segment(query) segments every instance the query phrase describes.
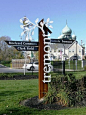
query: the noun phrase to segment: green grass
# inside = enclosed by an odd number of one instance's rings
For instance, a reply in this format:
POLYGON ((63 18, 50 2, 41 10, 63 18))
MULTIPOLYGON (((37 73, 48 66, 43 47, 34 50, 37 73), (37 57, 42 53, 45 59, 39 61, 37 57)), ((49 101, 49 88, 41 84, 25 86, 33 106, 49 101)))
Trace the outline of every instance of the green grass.
MULTIPOLYGON (((69 71, 68 73, 68 71, 64 73, 68 74, 71 73, 75 75, 76 77, 76 79, 80 79, 81 78, 85 75, 86 75, 86 71, 72 71, 74 72, 69 71)), ((62 75, 62 71, 61 73, 56 72, 58 73, 51 72, 51 76, 55 76, 62 75)))
POLYGON ((75 75, 76 77, 76 79, 80 79, 81 78, 85 75, 86 75, 86 71, 77 71, 73 72, 66 72, 66 74, 71 73, 75 75))
MULTIPOLYGON (((4 113, 3 114, 7 113, 9 114, 12 110, 14 114, 15 115, 16 115, 15 113, 17 112, 19 115, 19 111, 21 113, 24 113, 25 110, 23 109, 26 107, 23 107, 20 105, 19 104, 20 101, 28 98, 33 97, 37 95, 38 95, 38 80, 8 80, 10 81, 3 80, 5 81, 0 81, 0 114, 4 113)), ((27 110, 27 107, 26 108, 27 110)))
POLYGON ((76 108, 72 108, 61 110, 40 110, 27 107, 20 105, 19 102, 25 99, 27 99, 31 97, 37 96, 38 94, 38 80, 36 79, 34 80, 1 80, 0 83, 0 115, 6 115, 4 114, 9 115, 85 115, 86 113, 86 107, 76 108))

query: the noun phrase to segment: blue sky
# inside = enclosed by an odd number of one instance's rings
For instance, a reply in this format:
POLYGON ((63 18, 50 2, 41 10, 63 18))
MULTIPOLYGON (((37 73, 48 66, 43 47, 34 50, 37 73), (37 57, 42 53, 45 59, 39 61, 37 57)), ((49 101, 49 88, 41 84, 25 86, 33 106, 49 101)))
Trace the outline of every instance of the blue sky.
MULTIPOLYGON (((7 36, 11 37, 12 40, 21 40, 19 36, 21 34, 22 30, 20 27, 20 23, 21 24, 18 20, 24 16, 27 16, 31 22, 32 20, 33 24, 38 17, 40 21, 43 17, 45 21, 49 18, 55 22, 51 25, 53 26, 51 37, 52 38, 58 38, 58 37, 61 33, 63 28, 64 28, 66 24, 66 19, 68 24, 68 26, 72 29, 72 33, 73 35, 73 31, 77 37, 78 42, 80 43, 81 39, 86 45, 86 0, 0 0, 0 37, 3 36, 7 36)), ((37 28, 33 37, 35 41, 36 40, 37 42, 38 36, 38 35, 37 28)))

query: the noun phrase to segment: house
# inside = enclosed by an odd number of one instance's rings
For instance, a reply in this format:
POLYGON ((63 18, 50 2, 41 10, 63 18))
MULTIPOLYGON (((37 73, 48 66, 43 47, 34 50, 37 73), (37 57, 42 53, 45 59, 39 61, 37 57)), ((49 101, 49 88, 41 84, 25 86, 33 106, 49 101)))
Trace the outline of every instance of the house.
POLYGON ((78 60, 83 60, 85 57, 85 47, 82 46, 77 43, 77 41, 75 41, 71 44, 57 44, 59 43, 55 44, 51 44, 51 60, 63 60, 65 55, 65 59, 69 59, 72 60, 76 57, 74 56, 77 56, 78 60))

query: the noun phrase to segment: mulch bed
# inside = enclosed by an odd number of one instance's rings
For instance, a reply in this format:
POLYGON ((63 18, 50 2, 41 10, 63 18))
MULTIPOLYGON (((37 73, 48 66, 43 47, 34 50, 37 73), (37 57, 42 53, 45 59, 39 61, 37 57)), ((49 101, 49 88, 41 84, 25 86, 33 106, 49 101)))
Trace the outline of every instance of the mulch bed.
POLYGON ((0 77, 0 80, 19 80, 32 79, 38 79, 38 76, 36 75, 13 75, 15 76, 11 77, 6 76, 0 77))
POLYGON ((39 101, 38 96, 35 96, 35 97, 25 100, 19 103, 22 105, 32 108, 40 109, 43 110, 41 109, 48 110, 59 110, 68 108, 69 107, 65 107, 61 105, 56 104, 58 103, 48 104, 44 104, 42 100, 42 102, 39 101))

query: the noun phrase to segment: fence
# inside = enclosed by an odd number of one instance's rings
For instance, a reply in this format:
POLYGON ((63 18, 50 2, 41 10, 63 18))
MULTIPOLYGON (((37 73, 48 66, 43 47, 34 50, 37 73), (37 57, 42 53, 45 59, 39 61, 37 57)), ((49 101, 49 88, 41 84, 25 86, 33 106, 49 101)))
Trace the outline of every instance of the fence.
MULTIPOLYGON (((25 63, 25 59, 12 59, 12 68, 14 68, 18 69, 22 68, 25 63)), ((30 63, 30 59, 26 59, 26 64, 30 63)))
POLYGON ((71 69, 75 71, 76 70, 82 70, 82 61, 80 60, 72 60, 70 61, 65 61, 65 69, 71 69))
MULTIPOLYGON (((82 61, 80 60, 75 61, 77 60, 72 60, 70 61, 65 61, 65 71, 78 71, 83 69, 82 66, 82 61)), ((51 63, 53 66, 53 72, 63 73, 63 61, 52 61, 51 63)))
POLYGON ((51 63, 53 66, 53 72, 57 72, 62 73, 63 68, 62 64, 63 66, 62 61, 52 61, 51 63))
POLYGON ((83 60, 83 67, 86 66, 86 60, 83 60))

